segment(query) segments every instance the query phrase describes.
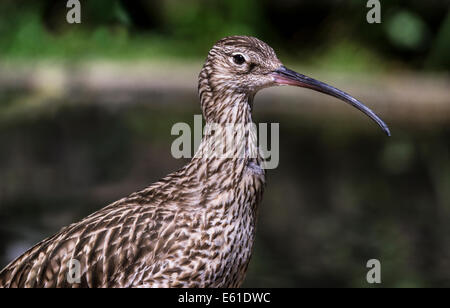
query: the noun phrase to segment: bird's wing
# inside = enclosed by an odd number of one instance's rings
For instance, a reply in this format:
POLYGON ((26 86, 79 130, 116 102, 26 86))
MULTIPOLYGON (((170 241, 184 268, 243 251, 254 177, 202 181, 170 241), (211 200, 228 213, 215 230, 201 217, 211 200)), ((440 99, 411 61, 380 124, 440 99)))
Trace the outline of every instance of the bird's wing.
POLYGON ((12 262, 0 273, 0 287, 105 287, 116 282, 110 279, 119 271, 138 259, 150 255, 143 249, 152 249, 151 242, 157 239, 164 221, 168 221, 167 216, 171 214, 160 204, 143 204, 135 203, 137 198, 127 198, 118 201, 98 211, 79 222, 66 227, 53 236, 39 243, 12 262), (73 260, 79 261, 79 272, 73 260), (80 276, 80 282, 76 278, 80 276))

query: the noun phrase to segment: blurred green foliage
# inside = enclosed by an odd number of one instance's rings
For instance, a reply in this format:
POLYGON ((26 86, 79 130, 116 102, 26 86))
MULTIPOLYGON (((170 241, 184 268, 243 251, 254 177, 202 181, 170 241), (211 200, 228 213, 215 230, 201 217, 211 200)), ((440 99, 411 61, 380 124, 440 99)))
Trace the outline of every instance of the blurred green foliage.
POLYGON ((389 22, 387 24, 387 30, 389 37, 393 44, 397 46, 402 48, 415 49, 419 47, 423 42, 425 38, 427 30, 426 28, 426 24, 422 21, 418 15, 411 13, 407 11, 400 11, 390 18, 389 22))
POLYGON ((368 24, 366 20, 367 9, 364 1, 305 1, 231 0, 227 1, 185 0, 142 0, 132 1, 114 0, 82 1, 82 25, 68 25, 65 19, 67 11, 65 1, 53 0, 30 1, 22 0, 6 0, 0 3, 0 56, 4 59, 22 59, 53 58, 64 60, 95 58, 104 58, 125 60, 159 58, 163 57, 202 58, 213 43, 223 36, 238 34, 257 36, 271 44, 281 54, 299 62, 325 65, 340 69, 360 70, 399 67, 419 69, 448 70, 450 44, 449 1, 409 1, 395 0, 382 2, 382 25, 368 24))

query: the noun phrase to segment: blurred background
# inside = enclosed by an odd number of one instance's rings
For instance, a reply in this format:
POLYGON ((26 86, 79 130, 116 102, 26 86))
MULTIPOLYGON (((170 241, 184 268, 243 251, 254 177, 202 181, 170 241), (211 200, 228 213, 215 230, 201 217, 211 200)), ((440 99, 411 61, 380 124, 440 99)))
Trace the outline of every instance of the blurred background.
POLYGON ((255 122, 280 122, 280 163, 278 168, 268 171, 266 192, 260 211, 255 251, 245 283, 245 287, 372 287, 366 281, 366 262, 373 258, 381 260, 382 287, 450 287, 450 2, 446 0, 413 1, 399 0, 381 1, 381 24, 367 24, 366 0, 272 1, 141 0, 135 1, 104 0, 81 1, 81 24, 67 24, 65 1, 55 0, 40 1, 4 0, 0 2, 0 264, 1 268, 33 244, 115 200, 144 187, 186 163, 170 156, 171 126, 182 121, 193 125, 193 114, 201 114, 196 91, 197 76, 209 49, 220 38, 234 34, 256 36, 272 46, 286 66, 338 87, 361 100, 381 116, 391 128, 392 136, 388 139, 374 123, 342 102, 305 89, 276 88, 264 90, 256 96, 254 115, 255 122))

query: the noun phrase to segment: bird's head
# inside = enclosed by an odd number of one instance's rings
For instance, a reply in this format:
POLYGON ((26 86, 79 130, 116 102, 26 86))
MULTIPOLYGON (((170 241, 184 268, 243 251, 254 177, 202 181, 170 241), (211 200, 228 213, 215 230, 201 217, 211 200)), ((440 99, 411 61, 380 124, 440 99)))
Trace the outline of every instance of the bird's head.
POLYGON ((386 134, 390 135, 389 128, 376 114, 363 104, 348 94, 338 89, 319 81, 286 68, 277 57, 273 49, 268 45, 257 38, 245 36, 230 36, 222 39, 215 44, 210 51, 204 66, 199 76, 199 92, 204 105, 204 96, 210 95, 212 105, 208 104, 203 106, 207 113, 217 104, 217 100, 226 105, 228 99, 228 104, 234 104, 233 97, 238 96, 245 96, 249 98, 250 104, 257 91, 267 87, 283 85, 289 85, 307 88, 333 96, 353 106, 367 115, 381 127, 386 134))
POLYGON ((233 36, 227 37, 217 42, 210 51, 204 67, 208 79, 209 85, 214 91, 225 91, 229 90, 238 93, 243 93, 254 94, 259 90, 263 88, 275 85, 274 80, 270 74, 282 65, 272 48, 257 38, 244 36, 233 36))

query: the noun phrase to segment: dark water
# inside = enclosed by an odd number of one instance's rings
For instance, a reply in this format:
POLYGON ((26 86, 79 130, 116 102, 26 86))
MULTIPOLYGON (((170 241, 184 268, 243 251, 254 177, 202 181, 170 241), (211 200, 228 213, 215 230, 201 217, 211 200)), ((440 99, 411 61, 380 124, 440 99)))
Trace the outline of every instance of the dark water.
MULTIPOLYGON (((245 287, 370 286, 366 281, 366 261, 377 258, 381 263, 382 286, 450 286, 450 161, 449 156, 450 124, 424 129, 411 124, 390 123, 393 136, 389 139, 373 126, 367 126, 367 121, 355 122, 336 118, 310 119, 306 116, 281 111, 274 114, 256 114, 255 121, 280 123, 280 163, 277 169, 268 171, 267 188, 260 211, 256 246, 245 287)), ((49 111, 3 117, 0 126, 0 267, 38 241, 117 199, 142 188, 184 164, 187 160, 175 160, 170 154, 170 146, 175 137, 170 135, 172 125, 181 120, 193 124, 193 113, 200 113, 195 102, 191 108, 167 108, 136 104, 111 108, 85 103, 53 108, 49 111)))

